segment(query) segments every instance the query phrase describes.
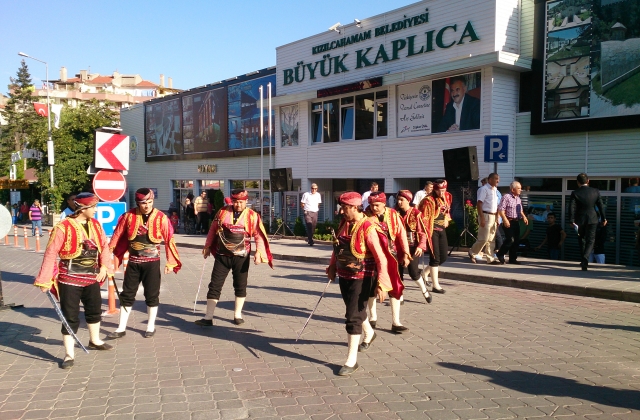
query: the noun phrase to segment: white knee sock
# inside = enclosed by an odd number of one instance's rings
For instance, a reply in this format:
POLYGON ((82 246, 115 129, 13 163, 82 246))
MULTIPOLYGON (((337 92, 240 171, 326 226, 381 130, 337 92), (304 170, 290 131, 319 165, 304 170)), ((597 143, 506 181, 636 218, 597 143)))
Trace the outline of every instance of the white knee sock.
POLYGON ((365 320, 362 325, 364 335, 363 342, 368 343, 369 343, 372 338, 374 333, 374 329, 371 326, 368 320, 365 320))
POLYGON ((126 330, 128 319, 131 313, 132 307, 127 307, 121 306, 120 311, 119 325, 115 332, 123 332, 126 330))
POLYGON ((75 354, 74 352, 75 342, 74 338, 70 335, 63 335, 63 343, 65 350, 65 356, 63 360, 75 359, 74 358, 75 354))
POLYGON ((104 342, 100 339, 99 335, 100 331, 100 322, 97 323, 87 324, 89 331, 90 336, 90 340, 93 344, 100 345, 104 344, 104 342))
POLYGON ((219 300, 215 299, 207 299, 207 302, 206 313, 204 317, 205 320, 212 320, 216 306, 219 300))
POLYGON ((402 302, 404 301, 404 297, 402 294, 399 300, 401 301, 399 302, 402 302))
POLYGON ((238 318, 241 319, 242 317, 242 311, 244 303, 246 298, 244 297, 235 297, 235 305, 234 318, 238 318))
POLYGON ((438 271, 439 267, 431 267, 431 276, 433 284, 433 288, 436 289, 441 289, 441 286, 439 285, 438 276, 438 271))
POLYGON ((427 291, 427 289, 424 281, 422 277, 421 277, 417 280, 416 281, 420 288, 423 294, 425 294, 427 291))
POLYGON ((146 331, 151 332, 155 331, 155 322, 158 311, 158 306, 154 306, 156 307, 147 307, 148 316, 148 320, 147 327, 146 331))
POLYGON ((360 341, 361 335, 359 334, 357 335, 348 335, 348 355, 347 360, 344 365, 350 367, 354 367, 357 362, 358 348, 360 341))
POLYGON ((401 301, 392 297, 390 297, 391 304, 392 318, 392 325, 398 326, 402 325, 400 321, 400 309, 401 301))
POLYGON ((374 297, 370 297, 368 301, 369 315, 369 321, 377 321, 376 299, 375 297, 374 297))

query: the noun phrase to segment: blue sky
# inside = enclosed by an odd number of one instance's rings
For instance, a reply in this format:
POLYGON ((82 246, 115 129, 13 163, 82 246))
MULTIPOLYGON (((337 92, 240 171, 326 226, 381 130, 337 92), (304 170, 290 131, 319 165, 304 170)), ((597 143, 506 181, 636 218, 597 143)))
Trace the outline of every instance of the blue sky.
MULTIPOLYGON (((107 76, 116 70, 123 74, 138 73, 146 80, 158 83, 160 73, 173 78, 173 88, 188 89, 276 65, 276 47, 322 32, 337 22, 344 24, 383 13, 416 2, 411 0, 324 0, 320 2, 299 1, 222 1, 218 0, 182 1, 75 1, 60 2, 25 0, 0 0, 0 10, 2 17, 0 41, 0 91, 6 95, 10 77, 14 77, 20 65, 19 50, 49 63, 49 79, 58 79, 60 67, 66 66, 70 78, 84 68, 107 76)), ((46 76, 44 65, 26 58, 35 85, 46 76)))

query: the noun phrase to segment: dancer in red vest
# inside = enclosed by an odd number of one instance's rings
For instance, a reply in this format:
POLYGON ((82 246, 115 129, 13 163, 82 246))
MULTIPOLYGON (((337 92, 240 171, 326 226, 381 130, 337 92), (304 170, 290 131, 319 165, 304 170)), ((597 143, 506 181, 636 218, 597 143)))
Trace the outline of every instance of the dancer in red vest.
POLYGON ((387 233, 374 221, 363 213, 361 195, 355 192, 347 192, 340 196, 341 209, 344 216, 338 229, 337 238, 329 265, 326 270, 329 279, 334 280, 337 275, 343 300, 346 306, 346 329, 348 336, 348 353, 347 360, 338 372, 340 376, 350 375, 358 369, 357 353, 367 351, 377 336, 367 318, 367 305, 372 289, 382 303, 388 294, 398 300, 403 293, 403 286, 399 276, 398 265, 387 244, 387 233), (374 269, 377 273, 377 282, 373 272, 365 268, 365 258, 374 261, 374 269), (364 331, 364 339, 360 345, 360 339, 364 331))
POLYGON ((452 201, 452 195, 447 191, 447 180, 440 179, 435 182, 432 193, 424 198, 419 205, 419 209, 422 214, 426 229, 428 248, 430 252, 430 257, 429 264, 431 277, 433 284, 432 292, 437 293, 444 294, 445 290, 439 285, 438 271, 440 266, 446 261, 448 253, 448 246, 446 233, 446 229, 451 219, 450 213, 452 201))
POLYGON ((255 265, 266 262, 273 268, 272 258, 266 233, 259 214, 246 206, 248 198, 248 192, 243 189, 232 190, 231 200, 233 205, 222 207, 217 213, 212 223, 202 252, 205 259, 212 255, 215 259, 207 295, 207 302, 206 313, 203 319, 194 322, 199 326, 212 326, 214 312, 220 297, 221 291, 229 271, 232 271, 235 300, 234 322, 237 326, 243 324, 242 310, 247 294, 247 283, 251 249, 251 238, 256 242, 256 250, 254 258, 255 265))
MULTIPOLYGON (((407 236, 402 219, 396 210, 386 207, 386 202, 387 198, 384 192, 372 192, 368 198, 369 205, 365 212, 372 222, 377 223, 386 235, 386 243, 391 254, 398 262, 401 271, 403 266, 408 266, 411 260, 409 245, 407 241, 407 236)), ((392 296, 390 299, 392 316, 392 325, 391 330, 395 333, 402 333, 409 329, 400 322, 400 306, 404 297, 401 296, 397 299, 392 296)), ((376 298, 372 292, 369 299, 369 321, 371 326, 375 328, 377 321, 376 298)), ((372 270, 376 267, 372 258, 367 258, 365 262, 366 269, 372 270)))
POLYGON ((140 282, 143 286, 145 299, 149 319, 144 337, 148 338, 155 334, 155 322, 158 310, 161 280, 160 257, 159 244, 164 241, 166 252, 166 263, 163 274, 168 274, 172 271, 177 273, 181 267, 179 256, 173 236, 173 230, 169 218, 162 212, 154 208, 154 192, 148 188, 141 188, 136 191, 135 196, 137 207, 122 215, 119 219, 110 242, 110 246, 119 264, 124 258, 124 253, 129 252, 129 262, 124 275, 123 289, 120 295, 121 310, 118 328, 106 337, 112 339, 123 337, 126 333, 126 327, 140 282))
MULTIPOLYGON (((112 257, 105 234, 99 222, 93 218, 99 200, 94 194, 83 192, 76 196, 74 202, 76 208, 74 213, 55 225, 46 248, 41 268, 34 282, 44 292, 51 291, 59 296, 61 310, 73 332, 78 333, 80 302, 82 302, 90 337, 88 348, 96 350, 111 350, 111 346, 103 342, 99 337, 102 301, 100 291, 100 287, 107 277, 108 271, 112 271, 112 257), (57 256, 60 260, 56 267, 57 256)), ((74 340, 63 325, 62 330, 65 356, 60 366, 65 370, 74 366, 74 340)))
MULTIPOLYGON (((415 207, 410 206, 414 195, 408 190, 400 190, 397 194, 397 209, 405 227, 410 253, 413 258, 407 267, 408 272, 411 279, 417 282, 427 303, 432 303, 432 297, 429 293, 419 268, 419 259, 427 250, 426 228, 420 211, 415 207)), ((400 265, 400 276, 403 277, 404 271, 404 267, 400 265)))

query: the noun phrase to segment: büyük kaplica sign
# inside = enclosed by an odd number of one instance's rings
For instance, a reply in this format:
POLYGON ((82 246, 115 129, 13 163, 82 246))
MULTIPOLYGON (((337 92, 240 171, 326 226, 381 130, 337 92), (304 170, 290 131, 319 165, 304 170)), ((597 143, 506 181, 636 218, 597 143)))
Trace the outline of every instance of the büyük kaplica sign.
MULTIPOLYGON (((388 62, 432 52, 438 49, 446 49, 472 42, 479 41, 480 39, 470 20, 464 24, 453 24, 444 26, 438 29, 428 29, 422 36, 414 35, 396 39, 391 41, 389 47, 382 43, 376 48, 372 47, 362 48, 355 51, 355 69, 360 69, 388 62)), ((297 62, 295 67, 283 69, 283 84, 302 83, 305 79, 314 80, 319 76, 324 77, 350 71, 345 62, 350 53, 346 53, 333 56, 328 53, 323 55, 321 60, 311 63, 297 62)), ((357 34, 312 47, 312 55, 353 44, 428 23, 429 19, 428 8, 425 13, 421 14, 375 28, 372 35, 372 30, 363 31, 357 34)))

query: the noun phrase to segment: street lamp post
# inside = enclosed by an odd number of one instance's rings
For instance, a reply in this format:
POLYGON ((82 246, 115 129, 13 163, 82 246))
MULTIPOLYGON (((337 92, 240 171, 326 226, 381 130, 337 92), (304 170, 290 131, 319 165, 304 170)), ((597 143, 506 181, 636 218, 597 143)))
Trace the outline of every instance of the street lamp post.
POLYGON ((46 80, 47 102, 48 131, 47 152, 48 160, 48 164, 50 168, 50 188, 54 188, 54 148, 52 139, 51 122, 51 114, 49 92, 48 65, 48 63, 26 54, 22 52, 19 52, 18 55, 23 57, 30 58, 34 60, 45 64, 46 70, 46 80))

